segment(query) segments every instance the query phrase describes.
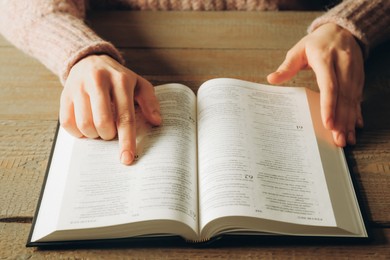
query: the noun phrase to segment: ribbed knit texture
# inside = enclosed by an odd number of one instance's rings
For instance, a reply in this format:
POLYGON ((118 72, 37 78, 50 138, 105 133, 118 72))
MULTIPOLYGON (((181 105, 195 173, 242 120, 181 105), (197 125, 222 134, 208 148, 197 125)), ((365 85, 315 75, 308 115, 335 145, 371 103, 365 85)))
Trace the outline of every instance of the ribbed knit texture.
POLYGON ((390 39, 390 0, 348 0, 326 12, 327 13, 313 21, 307 32, 311 32, 320 26, 326 23, 335 23, 351 32, 360 42, 364 50, 363 50, 366 57, 368 56, 370 50, 380 43, 390 39))
POLYGON ((120 54, 114 46, 98 37, 95 33, 80 20, 73 17, 66 13, 52 14, 48 15, 37 24, 31 28, 32 33, 29 34, 27 40, 30 47, 30 54, 40 59, 40 61, 53 71, 60 76, 61 80, 65 80, 71 68, 76 62, 92 53, 97 54, 101 53, 107 54, 122 63, 125 63, 120 54))
POLYGON ((14 45, 30 55, 36 58, 57 75, 58 75, 63 85, 73 65, 82 58, 91 54, 105 54, 109 55, 123 64, 124 60, 118 50, 110 43, 102 39, 85 24, 83 20, 85 15, 85 3, 81 0, 68 1, 62 0, 32 0, 26 1, 0 0, 0 32, 14 45))
MULTIPOLYGON (((113 45, 97 36, 84 22, 86 8, 97 9, 167 10, 196 10, 213 11, 232 10, 251 11, 289 9, 305 9, 305 7, 313 7, 313 1, 309 0, 93 0, 89 2, 85 0, 30 0, 26 1, 0 0, 0 31, 9 41, 22 50, 36 58, 61 78, 61 82, 64 83, 73 65, 83 57, 93 54, 107 54, 124 64, 122 56, 113 45)), ((346 0, 322 16, 316 19, 308 29, 309 33, 324 23, 333 22, 350 31, 362 44, 366 54, 368 50, 389 37, 390 19, 390 0, 346 0)), ((321 2, 333 2, 331 1, 321 0, 321 2)))
POLYGON ((93 0, 89 2, 91 8, 96 9, 120 9, 143 10, 178 10, 187 11, 191 10, 196 11, 217 11, 228 10, 249 11, 282 10, 286 9, 291 10, 319 9, 325 5, 341 0, 113 0, 93 0))
MULTIPOLYGON (((116 9, 120 8, 124 9, 141 10, 162 10, 203 11, 239 10, 247 11, 266 10, 276 10, 278 6, 278 2, 285 2, 285 0, 213 0, 134 0, 120 0, 116 1, 108 0, 94 0, 90 2, 91 8, 98 8, 96 9, 105 8, 116 9)), ((293 2, 297 2, 296 0, 292 0, 293 2)))

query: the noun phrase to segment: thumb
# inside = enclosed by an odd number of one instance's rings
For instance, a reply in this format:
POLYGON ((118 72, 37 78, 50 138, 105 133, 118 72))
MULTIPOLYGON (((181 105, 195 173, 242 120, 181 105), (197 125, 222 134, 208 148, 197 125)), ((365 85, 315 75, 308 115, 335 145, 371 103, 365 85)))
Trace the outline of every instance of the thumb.
POLYGON ((282 64, 280 65, 276 71, 268 75, 267 79, 270 84, 279 84, 289 80, 299 72, 299 71, 307 66, 307 61, 303 44, 299 43, 287 52, 286 57, 282 64))

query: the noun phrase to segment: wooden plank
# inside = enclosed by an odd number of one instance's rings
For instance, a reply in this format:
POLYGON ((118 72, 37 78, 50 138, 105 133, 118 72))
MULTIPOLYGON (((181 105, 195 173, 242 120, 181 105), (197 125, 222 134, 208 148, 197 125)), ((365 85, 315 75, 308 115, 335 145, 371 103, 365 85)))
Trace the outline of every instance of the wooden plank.
MULTIPOLYGON (((277 68, 284 59, 285 51, 273 50, 231 50, 209 49, 121 49, 121 50, 127 62, 127 66, 133 70, 151 80, 156 79, 157 83, 176 82, 186 84, 190 82, 190 86, 195 92, 203 80, 204 81, 212 78, 221 77, 237 78, 262 83, 267 83, 266 76, 277 68)), ((306 70, 301 72, 292 80, 283 85, 304 86, 313 89, 317 89, 315 81, 314 74, 310 71, 306 70)))
POLYGON ((54 137, 54 133, 57 122, 55 121, 29 120, 18 120, 14 121, 8 120, 4 121, 0 119, 0 188, 1 192, 0 201, 0 220, 5 218, 14 217, 30 218, 33 216, 40 192, 52 144, 54 137))
POLYGON ((297 258, 301 259, 329 259, 348 258, 352 256, 357 256, 362 259, 388 259, 390 252, 390 229, 374 229, 377 238, 373 244, 333 244, 309 243, 305 245, 295 241, 289 241, 287 245, 282 243, 277 244, 267 243, 253 243, 249 245, 243 244, 243 241, 237 244, 222 247, 198 248, 190 246, 176 245, 161 246, 155 245, 142 245, 132 246, 132 244, 112 250, 102 250, 105 248, 98 248, 80 249, 74 248, 50 250, 41 250, 34 248, 26 248, 25 246, 31 225, 23 223, 0 223, 0 259, 94 259, 98 256, 101 259, 213 259, 266 259, 270 258, 285 259, 297 258))
POLYGON ((292 47, 299 38, 306 34, 307 27, 315 17, 319 16, 322 12, 203 12, 131 12, 106 11, 102 12, 93 12, 88 15, 90 24, 102 37, 111 41, 118 47, 163 48, 214 48, 227 49, 231 48, 240 49, 284 49, 292 47))
POLYGON ((0 119, 56 119, 58 115, 59 94, 62 89, 61 85, 57 77, 36 60, 30 57, 13 47, 0 48, 0 119))
POLYGON ((390 198, 390 154, 389 150, 390 144, 390 129, 374 130, 369 130, 367 129, 359 132, 357 136, 357 145, 348 149, 346 155, 350 163, 352 174, 357 178, 360 189, 360 194, 362 198, 364 207, 368 212, 369 218, 377 224, 390 225, 390 200, 384 198, 390 198))
MULTIPOLYGON (((383 93, 390 93, 390 40, 386 41, 372 50, 368 58, 365 63, 366 89, 372 89, 379 90, 383 93)), ((388 99, 381 102, 388 103, 388 99)), ((387 110, 387 114, 389 114, 390 110, 387 110)))
MULTIPOLYGON (((281 49, 290 48, 296 40, 303 36, 312 20, 323 13, 321 12, 295 12, 291 11, 275 12, 186 12, 174 11, 168 12, 110 11, 91 11, 87 17, 87 22, 100 36, 111 41, 118 47, 163 48, 212 48, 281 49), (253 40, 247 40, 257 38, 253 40)), ((8 47, 13 45, 0 34, 0 47, 8 47)))

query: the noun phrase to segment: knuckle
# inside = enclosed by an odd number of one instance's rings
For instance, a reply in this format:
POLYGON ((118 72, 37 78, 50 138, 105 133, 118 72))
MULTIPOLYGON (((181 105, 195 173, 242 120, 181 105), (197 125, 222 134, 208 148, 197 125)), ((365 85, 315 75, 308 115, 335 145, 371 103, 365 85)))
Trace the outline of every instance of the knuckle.
POLYGON ((111 140, 115 138, 116 137, 116 133, 117 133, 115 128, 110 128, 106 129, 107 130, 101 132, 100 137, 104 140, 111 140))
POLYGON ((90 76, 93 82, 97 82, 98 83, 102 82, 107 75, 107 73, 106 69, 97 67, 99 68, 94 68, 91 72, 90 76))
POLYGON ((354 62, 354 58, 350 50, 346 49, 342 49, 341 51, 340 49, 338 54, 340 58, 345 65, 346 66, 351 66, 354 62))
POLYGON ((77 120, 77 125, 79 129, 84 130, 88 130, 92 128, 93 124, 94 123, 90 120, 86 118, 82 118, 82 119, 77 120))
POLYGON ((92 90, 94 93, 95 94, 99 94, 103 88, 105 88, 110 87, 105 84, 107 81, 108 75, 106 70, 100 68, 96 68, 98 69, 93 70, 90 75, 90 80, 89 80, 87 85, 91 91, 92 90))
POLYGON ((112 118, 110 116, 106 115, 101 115, 95 119, 94 123, 96 128, 103 129, 107 129, 111 128, 112 124, 112 118))
POLYGON ((73 122, 73 121, 70 116, 61 116, 60 119, 60 123, 62 127, 66 129, 70 129, 74 127, 73 122))
POLYGON ((130 113, 123 113, 118 116, 118 126, 130 125, 134 125, 136 120, 135 116, 130 113))
POLYGON ((323 62, 329 62, 332 58, 334 56, 335 52, 334 48, 331 46, 319 46, 314 44, 308 44, 306 52, 312 59, 317 60, 323 62))
POLYGON ((327 82, 325 86, 327 92, 332 95, 336 95, 338 90, 338 87, 336 83, 332 81, 328 82, 327 82))
POLYGON ((346 103, 346 106, 355 108, 356 106, 360 104, 360 98, 358 97, 353 96, 347 93, 341 93, 340 96, 340 98, 345 105, 346 103))
POLYGON ((347 48, 344 48, 339 50, 340 54, 344 56, 346 58, 350 60, 352 60, 352 55, 353 57, 351 49, 347 48))
POLYGON ((73 84, 75 85, 70 85, 64 86, 60 96, 60 109, 63 110, 67 110, 74 105, 74 96, 79 95, 80 95, 81 89, 83 88, 83 84, 73 84))
POLYGON ((101 137, 102 139, 107 141, 110 140, 114 139, 116 137, 116 133, 115 131, 111 131, 113 132, 107 133, 107 134, 103 136, 103 134, 101 137))
POLYGON ((330 64, 332 60, 332 59, 335 55, 333 51, 330 49, 326 49, 322 51, 317 50, 312 52, 312 56, 315 57, 313 58, 324 64, 330 64))
POLYGON ((116 83, 115 86, 117 88, 123 92, 133 91, 136 87, 138 85, 138 81, 136 77, 133 76, 129 73, 125 71, 116 71, 113 75, 112 77, 115 83, 116 83))
POLYGON ((113 76, 113 77, 117 83, 119 83, 120 86, 125 86, 127 82, 128 82, 130 78, 127 74, 127 73, 119 71, 116 71, 113 76))
POLYGON ((135 117, 133 116, 129 113, 125 113, 120 115, 119 116, 118 121, 120 122, 118 123, 125 124, 131 124, 135 122, 135 117))
POLYGON ((289 59, 295 55, 295 53, 294 49, 289 49, 287 52, 285 57, 288 59, 289 59))

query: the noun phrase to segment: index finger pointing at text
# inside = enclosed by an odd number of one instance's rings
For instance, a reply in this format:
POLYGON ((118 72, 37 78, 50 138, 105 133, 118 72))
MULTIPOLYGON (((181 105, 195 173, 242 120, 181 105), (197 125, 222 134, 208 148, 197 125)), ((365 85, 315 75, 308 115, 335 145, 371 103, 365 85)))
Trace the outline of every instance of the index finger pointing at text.
POLYGON ((136 121, 134 103, 134 89, 136 85, 136 79, 130 77, 130 75, 120 73, 120 75, 113 78, 113 98, 114 104, 116 111, 116 119, 118 138, 119 140, 120 156, 121 163, 129 165, 133 162, 135 154, 136 148, 136 121))

